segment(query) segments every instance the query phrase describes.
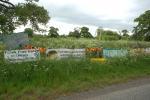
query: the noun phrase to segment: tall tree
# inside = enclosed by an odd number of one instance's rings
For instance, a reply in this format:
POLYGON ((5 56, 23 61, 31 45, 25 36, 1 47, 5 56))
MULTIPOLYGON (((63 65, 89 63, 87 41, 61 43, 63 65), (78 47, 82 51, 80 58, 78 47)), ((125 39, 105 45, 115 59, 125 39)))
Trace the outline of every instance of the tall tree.
POLYGON ((55 37, 55 38, 59 36, 58 32, 59 30, 59 29, 52 26, 51 26, 49 30, 48 36, 51 37, 55 37))
POLYGON ((12 31, 15 30, 15 24, 13 20, 14 20, 14 9, 6 9, 5 7, 1 6, 0 7, 0 33, 6 34, 14 32, 12 31))
POLYGON ((80 32, 81 36, 82 37, 89 38, 93 38, 93 37, 89 31, 89 28, 87 27, 82 27, 80 32))
POLYGON ((15 7, 15 5, 10 2, 8 1, 10 0, 0 0, 0 33, 2 33, 3 31, 4 34, 9 33, 13 32, 11 31, 15 29, 15 27, 13 22, 15 7))
POLYGON ((126 29, 125 29, 120 32, 124 34, 121 36, 121 39, 125 40, 129 40, 130 36, 128 35, 129 31, 126 29))
POLYGON ((125 29, 123 30, 122 31, 123 35, 125 35, 129 32, 127 31, 129 30, 125 29))
POLYGON ((70 37, 74 37, 79 38, 80 36, 80 32, 76 27, 73 32, 69 32, 69 35, 70 37))
POLYGON ((138 23, 136 27, 135 26, 133 31, 134 33, 133 38, 140 40, 145 40, 150 41, 150 10, 148 10, 143 14, 142 14, 137 18, 133 21, 138 23))
POLYGON ((10 1, 9 3, 9 0, 0 0, 0 6, 5 8, 6 9, 14 9, 15 8, 14 3, 13 5, 10 1))
POLYGON ((101 40, 120 40, 120 36, 117 32, 109 30, 103 30, 101 33, 101 40))
POLYGON ((33 37, 34 32, 33 31, 31 28, 27 28, 23 31, 28 34, 28 37, 33 37))
POLYGON ((36 3, 29 1, 25 3, 19 3, 16 7, 16 15, 18 19, 17 23, 20 25, 26 25, 29 21, 30 23, 31 24, 33 29, 36 30, 40 30, 38 23, 39 24, 46 25, 50 18, 48 14, 48 12, 45 8, 44 10, 44 7, 38 6, 36 3))
MULTIPOLYGON (((5 4, 4 5, 6 6, 1 5, 2 4, 1 1, 4 1, 4 0, 0 0, 0 28, 0 33, 6 34, 11 33, 14 31, 17 26, 22 25, 27 25, 29 21, 30 23, 31 24, 33 29, 38 31, 40 30, 39 25, 39 24, 46 25, 48 22, 50 18, 48 14, 48 11, 43 7, 39 6, 34 2, 32 2, 37 0, 26 0, 26 2, 24 3, 20 3, 16 5, 14 5, 13 9, 9 9, 13 7, 10 7, 5 4)), ((9 1, 8 2, 10 1, 6 0, 5 1, 9 1)))

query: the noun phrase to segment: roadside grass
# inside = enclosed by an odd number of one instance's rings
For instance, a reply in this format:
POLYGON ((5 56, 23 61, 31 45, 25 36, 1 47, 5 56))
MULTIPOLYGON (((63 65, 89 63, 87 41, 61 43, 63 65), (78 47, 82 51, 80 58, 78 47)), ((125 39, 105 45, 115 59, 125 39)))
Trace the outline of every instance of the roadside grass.
POLYGON ((44 59, 39 61, 33 62, 13 63, 9 63, 5 62, 2 60, 0 60, 0 99, 5 100, 38 100, 52 99, 52 100, 56 97, 60 95, 66 95, 70 93, 75 92, 84 91, 89 89, 95 87, 101 88, 108 85, 127 81, 138 77, 142 77, 149 76, 150 74, 150 57, 146 56, 140 56, 138 57, 116 58, 112 59, 108 59, 106 63, 101 64, 97 62, 91 62, 87 59, 75 60, 71 59, 57 60, 46 60, 44 59))

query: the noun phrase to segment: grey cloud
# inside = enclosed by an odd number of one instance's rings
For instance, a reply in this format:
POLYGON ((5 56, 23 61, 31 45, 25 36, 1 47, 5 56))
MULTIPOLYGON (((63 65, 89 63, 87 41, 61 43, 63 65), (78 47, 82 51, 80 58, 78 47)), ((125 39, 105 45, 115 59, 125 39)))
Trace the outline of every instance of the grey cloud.
POLYGON ((150 10, 150 0, 134 0, 134 4, 137 6, 135 8, 130 10, 131 15, 130 18, 132 18, 132 19, 137 17, 141 14, 145 12, 146 10, 150 10))
POLYGON ((50 12, 52 15, 52 19, 56 19, 55 20, 67 23, 82 25, 90 25, 99 27, 100 26, 108 28, 114 28, 120 30, 125 29, 132 30, 134 26, 135 25, 131 22, 133 22, 134 18, 138 17, 139 15, 140 14, 149 9, 149 6, 148 6, 150 2, 149 0, 145 0, 148 2, 143 1, 142 3, 138 3, 137 0, 135 3, 137 4, 137 8, 135 9, 131 9, 129 18, 128 19, 125 23, 120 20, 103 20, 102 18, 103 16, 99 18, 95 16, 91 15, 93 14, 89 14, 79 11, 81 10, 76 7, 77 6, 71 5, 59 6, 53 5, 49 6, 52 8, 50 12))

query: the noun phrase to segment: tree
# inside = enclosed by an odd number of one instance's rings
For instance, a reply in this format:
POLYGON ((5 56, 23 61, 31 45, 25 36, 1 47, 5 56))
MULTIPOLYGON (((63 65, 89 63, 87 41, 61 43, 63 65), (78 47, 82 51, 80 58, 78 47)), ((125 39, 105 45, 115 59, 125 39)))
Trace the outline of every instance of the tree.
MULTIPOLYGON (((29 21, 31 25, 34 30, 39 31, 40 31, 39 24, 46 25, 48 22, 50 18, 48 14, 48 11, 43 8, 45 7, 38 6, 36 3, 32 2, 37 0, 26 0, 26 2, 24 3, 20 3, 16 5, 13 6, 15 7, 10 7, 5 4, 1 3, 1 1, 5 1, 4 0, 1 0, 0 1, 0 33, 6 34, 11 33, 14 31, 17 26, 22 25, 27 25, 29 21), (14 9, 9 9, 12 8, 14 9)), ((6 1, 7 1, 9 0, 5 0, 6 1)))
POLYGON ((3 32, 3 34, 12 33, 12 30, 16 29, 15 28, 13 21, 14 15, 15 7, 12 3, 7 0, 0 0, 0 31, 1 35, 3 32))
POLYGON ((20 25, 26 25, 29 21, 30 23, 31 24, 33 29, 39 31, 40 29, 38 24, 46 25, 48 22, 50 18, 48 14, 48 12, 45 8, 44 10, 44 7, 39 6, 35 3, 31 2, 26 2, 28 3, 19 3, 16 7, 16 14, 18 21, 16 22, 20 25))
POLYGON ((133 33, 134 31, 133 38, 139 40, 143 40, 150 41, 150 10, 148 10, 143 14, 142 14, 137 18, 133 21, 138 23, 136 27, 134 27, 133 33))
POLYGON ((126 40, 127 40, 131 37, 128 35, 128 30, 125 29, 121 31, 123 34, 121 37, 121 39, 126 40))
POLYGON ((116 32, 109 30, 105 30, 101 31, 101 40, 119 40, 120 39, 120 35, 116 32))
POLYGON ((89 38, 93 38, 93 37, 89 31, 89 28, 87 27, 82 27, 80 33, 81 37, 89 38))
POLYGON ((48 35, 50 37, 54 37, 55 38, 59 36, 58 32, 59 30, 59 29, 52 26, 51 25, 48 35))
POLYGON ((79 30, 75 28, 73 32, 69 32, 69 37, 74 37, 79 38, 80 36, 80 31, 79 30))
POLYGON ((6 9, 13 9, 15 7, 13 3, 12 5, 11 1, 10 3, 9 0, 0 0, 0 6, 6 9))
POLYGON ((129 30, 124 29, 123 31, 122 29, 123 36, 127 35, 128 31, 129 30))
POLYGON ((32 29, 31 28, 27 28, 23 31, 28 34, 28 37, 33 37, 33 33, 34 33, 32 29))
POLYGON ((15 30, 15 25, 14 27, 13 19, 14 15, 13 15, 11 10, 8 11, 8 10, 4 8, 0 8, 0 33, 3 34, 1 33, 6 34, 14 32, 12 31, 15 30), (4 13, 5 13, 5 14, 4 15, 4 13))

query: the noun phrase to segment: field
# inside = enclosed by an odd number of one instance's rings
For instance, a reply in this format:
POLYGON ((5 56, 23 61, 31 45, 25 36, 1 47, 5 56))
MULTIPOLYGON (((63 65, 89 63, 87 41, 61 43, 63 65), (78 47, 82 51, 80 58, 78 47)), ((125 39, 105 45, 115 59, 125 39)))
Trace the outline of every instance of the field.
POLYGON ((69 37, 63 38, 50 38, 43 36, 44 37, 40 36, 34 36, 34 37, 30 39, 31 44, 38 47, 41 46, 39 47, 54 48, 78 48, 95 47, 112 48, 124 48, 128 49, 133 48, 143 48, 150 47, 150 42, 138 41, 125 41, 121 40, 117 41, 101 41, 97 39, 93 39, 81 38, 77 39, 79 38, 67 38, 69 37))
MULTIPOLYGON (((52 100, 56 97, 63 95, 68 95, 71 93, 76 92, 83 91, 94 88, 102 88, 108 85, 124 82, 141 77, 150 77, 150 56, 143 56, 143 55, 131 57, 130 56, 122 58, 117 58, 109 59, 104 63, 92 62, 88 59, 83 59, 77 60, 73 59, 53 60, 46 59, 44 57, 39 61, 33 62, 11 63, 4 61, 3 56, 3 52, 1 52, 0 61, 0 100, 46 100, 44 99, 52 100)), ((150 46, 150 43, 146 42, 124 41, 101 41, 94 39, 86 39, 64 38, 59 38, 59 39, 43 37, 44 38, 35 37, 30 40, 34 46, 40 46, 50 48, 72 48, 97 47, 101 47, 101 46, 109 48, 133 48, 137 46, 146 47, 150 46)), ((4 48, 1 46, 1 51, 4 48)))

